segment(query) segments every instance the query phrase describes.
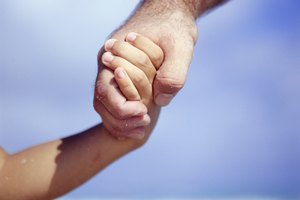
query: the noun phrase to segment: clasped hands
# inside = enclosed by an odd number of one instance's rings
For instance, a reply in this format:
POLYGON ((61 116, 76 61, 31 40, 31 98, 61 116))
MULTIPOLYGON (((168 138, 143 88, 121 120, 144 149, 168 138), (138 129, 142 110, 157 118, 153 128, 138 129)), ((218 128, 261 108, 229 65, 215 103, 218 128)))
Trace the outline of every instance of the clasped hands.
POLYGON ((103 124, 109 133, 118 139, 123 140, 127 138, 139 139, 141 140, 148 137, 153 128, 159 113, 159 106, 154 104, 153 93, 153 84, 156 73, 163 61, 164 55, 161 48, 147 37, 131 32, 126 36, 125 41, 113 39, 109 39, 105 44, 100 54, 99 63, 100 71, 96 82, 94 106, 95 110, 99 113, 102 118, 103 124))

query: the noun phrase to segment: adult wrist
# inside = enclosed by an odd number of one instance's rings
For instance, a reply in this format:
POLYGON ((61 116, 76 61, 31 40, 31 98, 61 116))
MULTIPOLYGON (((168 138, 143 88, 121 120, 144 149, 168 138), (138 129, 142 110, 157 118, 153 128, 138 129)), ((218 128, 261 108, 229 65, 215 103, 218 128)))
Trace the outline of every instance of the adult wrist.
POLYGON ((187 13, 195 19, 196 19, 201 15, 208 11, 229 1, 230 0, 144 0, 142 5, 161 5, 161 8, 166 9, 172 10, 177 9, 175 10, 180 10, 185 13, 187 13))
POLYGON ((195 10, 199 3, 198 2, 203 0, 194 0, 192 4, 190 0, 171 0, 173 1, 167 0, 144 0, 142 3, 141 7, 151 11, 152 12, 157 13, 160 15, 164 15, 170 12, 172 13, 175 12, 181 12, 187 16, 187 17, 195 20, 197 18, 195 10))
POLYGON ((137 7, 135 12, 125 24, 119 28, 127 30, 127 28, 131 29, 140 26, 142 26, 137 29, 142 30, 144 29, 151 32, 151 28, 152 29, 158 26, 163 31, 173 30, 175 28, 180 29, 180 31, 175 33, 183 33, 183 32, 188 34, 192 37, 195 43, 198 33, 197 35, 196 15, 193 10, 186 2, 187 0, 176 0, 172 1, 168 0, 145 0, 137 7))

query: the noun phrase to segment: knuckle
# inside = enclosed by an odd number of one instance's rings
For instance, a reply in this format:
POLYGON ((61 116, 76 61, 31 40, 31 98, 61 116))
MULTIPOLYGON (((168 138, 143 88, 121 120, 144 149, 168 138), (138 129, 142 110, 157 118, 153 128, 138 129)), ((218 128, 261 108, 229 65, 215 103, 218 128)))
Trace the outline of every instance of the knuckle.
POLYGON ((126 126, 126 124, 122 123, 122 125, 118 124, 120 125, 111 126, 113 127, 111 128, 115 135, 120 136, 125 134, 123 133, 130 130, 129 125, 126 126))
POLYGON ((131 100, 139 100, 139 96, 137 92, 133 91, 132 92, 131 85, 129 88, 129 85, 126 89, 126 86, 123 90, 125 94, 125 98, 131 100))
POLYGON ((126 49, 125 44, 126 46, 126 43, 121 41, 116 41, 111 50, 113 53, 120 55, 120 54, 122 55, 126 49))
POLYGON ((111 135, 115 137, 119 137, 121 135, 121 131, 118 130, 114 127, 113 126, 105 125, 105 126, 111 135))
POLYGON ((127 98, 133 101, 137 101, 141 99, 140 98, 138 94, 132 93, 128 93, 127 97, 129 97, 127 98))
POLYGON ((112 130, 116 133, 120 133, 122 130, 122 126, 121 128, 120 124, 113 124, 112 126, 112 130))
POLYGON ((116 56, 115 56, 113 60, 111 61, 111 65, 115 68, 119 67, 117 66, 122 66, 122 59, 120 57, 116 56))
POLYGON ((151 62, 148 57, 149 56, 147 56, 143 54, 142 54, 138 60, 138 64, 141 66, 146 67, 147 66, 151 66, 152 63, 151 62))
POLYGON ((133 78, 133 81, 138 84, 140 85, 144 85, 143 84, 145 81, 147 77, 145 75, 141 70, 138 74, 137 72, 133 78))
POLYGON ((127 92, 128 90, 128 92, 131 91, 131 84, 129 83, 123 83, 121 87, 123 87, 121 89, 127 92))
POLYGON ((119 119, 123 119, 127 117, 127 113, 125 112, 124 108, 121 104, 117 104, 115 108, 115 112, 114 112, 116 117, 119 119))
POLYGON ((103 55, 105 51, 104 47, 102 47, 99 51, 97 55, 97 60, 98 66, 102 66, 102 55, 103 55))
POLYGON ((120 136, 120 135, 122 131, 122 127, 120 127, 120 125, 119 120, 106 120, 104 117, 103 119, 103 123, 106 128, 112 135, 116 136, 120 136))
POLYGON ((96 109, 94 110, 98 109, 101 104, 98 100, 96 96, 95 95, 93 102, 93 107, 96 109))
POLYGON ((157 67, 159 67, 162 63, 164 56, 163 51, 159 50, 161 51, 154 52, 153 55, 153 59, 152 57, 153 63, 154 63, 158 65, 157 67))
POLYGON ((132 124, 129 124, 129 121, 125 119, 126 120, 121 120, 117 127, 116 126, 117 130, 122 131, 128 130, 131 126, 130 125, 132 124))
POLYGON ((100 112, 99 103, 95 100, 94 99, 93 106, 94 110, 98 113, 100 112))
POLYGON ((170 78, 162 77, 157 76, 156 78, 157 82, 157 86, 162 90, 165 92, 172 93, 176 92, 180 90, 184 87, 185 81, 183 80, 178 79, 174 78, 170 78))
POLYGON ((96 86, 95 94, 95 98, 100 101, 104 101, 102 100, 106 99, 107 95, 107 86, 103 83, 101 81, 97 81, 96 86))
POLYGON ((152 83, 156 74, 156 69, 155 68, 151 68, 147 71, 149 71, 147 76, 148 76, 149 81, 152 83))

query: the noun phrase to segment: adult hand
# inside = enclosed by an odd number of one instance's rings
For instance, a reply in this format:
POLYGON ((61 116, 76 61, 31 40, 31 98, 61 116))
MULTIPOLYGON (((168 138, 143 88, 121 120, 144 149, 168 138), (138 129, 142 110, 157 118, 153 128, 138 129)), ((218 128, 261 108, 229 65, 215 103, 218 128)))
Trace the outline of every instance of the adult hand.
MULTIPOLYGON (((112 38, 115 38, 124 40, 129 32, 136 32, 148 37, 160 46, 164 52, 164 61, 157 73, 154 83, 154 97, 156 105, 166 106, 184 85, 188 69, 192 59, 194 45, 197 38, 197 31, 195 23, 195 18, 188 13, 178 10, 173 10, 160 14, 156 14, 157 10, 150 14, 148 6, 146 10, 143 6, 129 21, 112 35, 112 38)), ((151 8, 152 11, 156 9, 151 8)))
MULTIPOLYGON (((113 33, 111 38, 122 40, 129 40, 133 39, 127 34, 130 32, 136 32, 148 37, 162 48, 165 57, 163 63, 159 69, 153 84, 154 90, 154 99, 156 104, 162 106, 166 106, 184 85, 188 69, 192 59, 194 46, 197 39, 197 30, 195 20, 202 13, 220 3, 224 2, 224 0, 200 0, 188 1, 184 0, 178 1, 156 0, 145 0, 130 19, 126 23, 113 33)), ((102 84, 112 81, 113 74, 102 64, 101 59, 103 51, 99 51, 98 60, 99 71, 96 83, 95 94, 94 107, 99 113, 99 108, 104 108, 108 111, 111 111, 109 120, 115 119, 117 123, 113 123, 116 129, 128 131, 136 127, 137 124, 143 126, 143 121, 145 122, 147 110, 140 102, 134 102, 131 109, 122 105, 120 95, 117 91, 117 88, 113 87, 107 88, 103 91, 102 84), (107 75, 105 76, 101 75, 104 70, 107 75), (138 118, 136 116, 145 116, 138 118)), ((107 117, 101 116, 105 119, 107 117)))

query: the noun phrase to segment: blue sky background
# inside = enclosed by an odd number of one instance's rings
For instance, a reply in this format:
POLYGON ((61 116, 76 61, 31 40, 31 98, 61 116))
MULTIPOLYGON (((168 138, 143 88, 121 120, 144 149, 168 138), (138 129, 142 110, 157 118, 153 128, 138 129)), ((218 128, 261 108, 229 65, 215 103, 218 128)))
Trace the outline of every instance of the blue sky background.
MULTIPOLYGON (((199 37, 186 85, 169 106, 163 109, 159 122, 149 142, 142 148, 119 160, 81 187, 66 196, 66 198, 131 197, 246 197, 260 196, 264 197, 295 198, 300 196, 300 27, 299 0, 245 0, 231 2, 206 16, 198 20, 199 37)), ((36 144, 70 135, 98 123, 100 119, 92 107, 93 90, 96 73, 96 54, 108 35, 112 31, 127 17, 138 1, 124 0, 114 1, 29 0, 25 1, 9 0, 0 0, 0 145, 11 153, 36 144)))

